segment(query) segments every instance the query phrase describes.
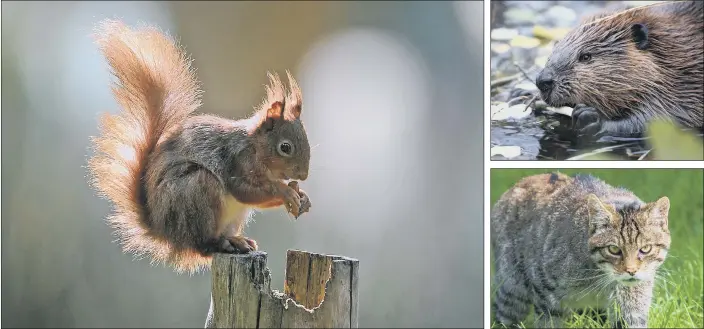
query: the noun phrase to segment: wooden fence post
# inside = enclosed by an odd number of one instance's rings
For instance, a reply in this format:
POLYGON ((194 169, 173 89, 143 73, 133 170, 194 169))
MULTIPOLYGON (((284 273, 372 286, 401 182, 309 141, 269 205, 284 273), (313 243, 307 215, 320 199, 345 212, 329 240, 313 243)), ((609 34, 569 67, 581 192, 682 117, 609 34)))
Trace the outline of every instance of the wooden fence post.
POLYGON ((242 255, 217 254, 213 257, 211 302, 205 325, 206 328, 358 328, 358 260, 340 256, 318 254, 295 250, 288 250, 284 287, 284 292, 272 291, 270 287, 271 276, 266 264, 267 253, 260 251, 242 255))

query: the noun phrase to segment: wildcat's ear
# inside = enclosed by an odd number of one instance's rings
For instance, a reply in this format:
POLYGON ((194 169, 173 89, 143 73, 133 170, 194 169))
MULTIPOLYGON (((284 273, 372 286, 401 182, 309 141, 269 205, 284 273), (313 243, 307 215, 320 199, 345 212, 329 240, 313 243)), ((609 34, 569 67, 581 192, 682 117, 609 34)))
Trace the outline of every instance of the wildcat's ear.
POLYGON ((648 29, 645 25, 637 23, 631 26, 631 31, 632 39, 635 44, 637 49, 644 50, 648 48, 649 44, 649 33, 648 29))
POLYGON ((588 213, 589 217, 589 221, 590 231, 593 233, 600 228, 606 226, 613 224, 614 219, 614 212, 611 206, 605 204, 594 194, 589 194, 586 199, 588 213))
POLYGON ((653 202, 649 204, 649 216, 651 223, 661 225, 664 229, 668 229, 668 220, 670 205, 670 200, 666 195, 653 202))

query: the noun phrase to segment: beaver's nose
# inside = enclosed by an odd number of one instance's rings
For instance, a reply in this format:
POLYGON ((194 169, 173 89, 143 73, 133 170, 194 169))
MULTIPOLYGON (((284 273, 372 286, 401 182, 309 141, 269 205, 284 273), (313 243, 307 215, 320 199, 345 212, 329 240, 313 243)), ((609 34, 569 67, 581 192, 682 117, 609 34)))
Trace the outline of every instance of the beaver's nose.
POLYGON ((536 81, 536 85, 540 91, 547 94, 552 90, 554 83, 554 76, 552 70, 546 68, 541 71, 537 77, 536 81))

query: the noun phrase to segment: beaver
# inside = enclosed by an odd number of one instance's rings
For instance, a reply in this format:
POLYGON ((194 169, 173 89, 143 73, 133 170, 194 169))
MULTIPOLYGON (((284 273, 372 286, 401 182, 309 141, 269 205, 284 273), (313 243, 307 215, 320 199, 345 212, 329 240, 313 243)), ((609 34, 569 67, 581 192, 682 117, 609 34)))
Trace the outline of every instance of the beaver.
POLYGON ((642 136, 648 122, 655 118, 666 119, 678 123, 682 126, 703 131, 704 97, 704 1, 675 1, 639 7, 615 13, 603 13, 585 20, 556 44, 543 70, 538 74, 536 82, 541 98, 551 106, 571 106, 575 108, 573 115, 573 128, 578 136, 596 137, 600 136, 637 137, 642 136))

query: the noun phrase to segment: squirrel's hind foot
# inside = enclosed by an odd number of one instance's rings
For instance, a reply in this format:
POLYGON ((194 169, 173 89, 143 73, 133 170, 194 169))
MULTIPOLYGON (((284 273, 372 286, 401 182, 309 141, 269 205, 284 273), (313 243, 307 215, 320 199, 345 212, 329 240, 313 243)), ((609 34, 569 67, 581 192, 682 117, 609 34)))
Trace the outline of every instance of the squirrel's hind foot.
POLYGON ((242 236, 234 236, 232 237, 223 237, 220 242, 220 252, 226 253, 237 254, 243 254, 258 250, 257 244, 255 240, 242 236))

